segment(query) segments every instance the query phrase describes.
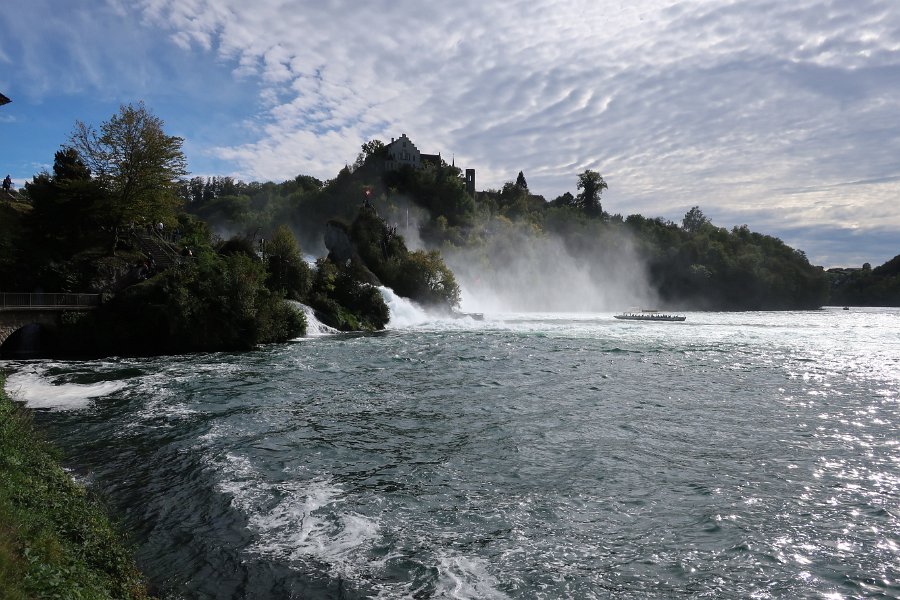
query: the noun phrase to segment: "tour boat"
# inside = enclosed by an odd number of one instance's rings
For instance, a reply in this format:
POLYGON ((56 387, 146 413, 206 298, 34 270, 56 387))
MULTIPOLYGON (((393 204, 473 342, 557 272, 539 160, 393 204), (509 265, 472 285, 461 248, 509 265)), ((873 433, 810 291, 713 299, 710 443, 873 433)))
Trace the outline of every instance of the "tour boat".
POLYGON ((681 322, 686 320, 686 316, 681 315, 665 314, 655 310, 644 310, 637 312, 630 312, 614 315, 614 318, 622 320, 645 321, 681 322))

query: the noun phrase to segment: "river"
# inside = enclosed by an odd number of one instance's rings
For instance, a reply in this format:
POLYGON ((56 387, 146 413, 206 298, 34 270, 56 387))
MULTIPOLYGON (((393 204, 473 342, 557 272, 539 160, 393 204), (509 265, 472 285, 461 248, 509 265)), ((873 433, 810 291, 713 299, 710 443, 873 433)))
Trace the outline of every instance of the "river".
POLYGON ((320 328, 315 336, 246 353, 73 362, 6 361, 7 391, 33 408, 37 425, 62 449, 73 476, 99 492, 134 541, 139 564, 157 592, 178 598, 674 598, 851 598, 900 596, 900 309, 827 309, 805 312, 688 313, 685 323, 618 322, 610 314, 489 314, 477 319, 435 320, 393 298, 390 330, 374 335, 337 335, 320 328))

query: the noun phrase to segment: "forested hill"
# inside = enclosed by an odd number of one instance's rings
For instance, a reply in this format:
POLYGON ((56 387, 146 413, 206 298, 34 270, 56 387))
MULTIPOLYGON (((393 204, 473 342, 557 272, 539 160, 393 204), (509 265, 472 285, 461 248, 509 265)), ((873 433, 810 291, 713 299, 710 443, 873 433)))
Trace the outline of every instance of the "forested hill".
MULTIPOLYGON (((367 145, 354 165, 341 170, 334 179, 325 182, 303 175, 282 183, 245 183, 226 178, 193 179, 183 183, 182 192, 188 211, 208 222, 214 229, 232 234, 272 231, 276 224, 290 224, 308 253, 324 253, 322 227, 330 218, 351 222, 369 189, 369 201, 388 224, 395 225, 412 248, 420 241, 424 247, 440 249, 451 268, 478 266, 484 278, 499 277, 524 255, 519 250, 550 241, 563 248, 562 260, 571 262, 596 281, 642 277, 649 283, 660 305, 689 309, 814 309, 828 302, 829 283, 822 268, 811 265, 802 251, 792 249, 776 238, 751 231, 745 226, 722 228, 710 223, 698 207, 688 212, 680 224, 634 214, 625 217, 603 211, 600 198, 607 185, 600 174, 589 170, 576 176, 577 196, 567 192, 550 201, 530 193, 523 173, 499 189, 467 194, 460 169, 443 163, 391 171, 384 169, 377 146, 367 145)), ((534 262, 532 269, 554 268, 534 262)))
POLYGON ((881 266, 873 268, 867 263, 858 269, 829 269, 828 274, 831 285, 831 303, 837 305, 872 306, 900 306, 900 254, 881 266))

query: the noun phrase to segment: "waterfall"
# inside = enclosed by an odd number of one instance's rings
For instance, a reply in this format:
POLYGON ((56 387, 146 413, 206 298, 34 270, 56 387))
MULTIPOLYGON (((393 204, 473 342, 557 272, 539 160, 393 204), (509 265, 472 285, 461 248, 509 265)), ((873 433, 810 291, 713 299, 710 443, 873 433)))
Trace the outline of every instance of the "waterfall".
POLYGON ((313 309, 307 305, 294 301, 287 301, 297 310, 303 312, 306 318, 307 326, 307 332, 305 337, 311 338, 340 333, 338 330, 319 321, 316 317, 313 309))
POLYGON ((424 309, 410 300, 396 294, 392 289, 382 286, 377 287, 381 293, 383 298, 389 309, 390 316, 388 326, 395 328, 403 328, 423 324, 427 322, 431 322, 436 319, 427 313, 424 309))

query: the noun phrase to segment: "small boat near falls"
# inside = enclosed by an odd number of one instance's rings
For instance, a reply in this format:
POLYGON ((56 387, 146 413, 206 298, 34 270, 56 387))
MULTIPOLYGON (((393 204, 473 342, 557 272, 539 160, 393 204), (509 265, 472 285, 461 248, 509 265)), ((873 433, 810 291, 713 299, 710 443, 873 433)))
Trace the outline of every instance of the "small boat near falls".
POLYGON ((686 320, 686 316, 682 315, 662 313, 656 310, 643 310, 635 312, 626 312, 614 315, 614 318, 621 320, 638 321, 651 321, 674 322, 681 322, 686 320))

